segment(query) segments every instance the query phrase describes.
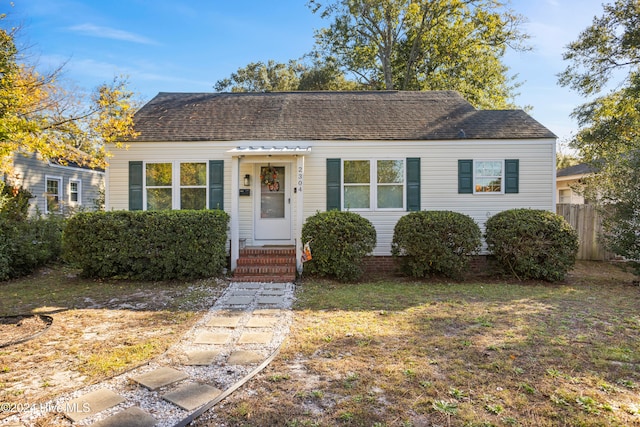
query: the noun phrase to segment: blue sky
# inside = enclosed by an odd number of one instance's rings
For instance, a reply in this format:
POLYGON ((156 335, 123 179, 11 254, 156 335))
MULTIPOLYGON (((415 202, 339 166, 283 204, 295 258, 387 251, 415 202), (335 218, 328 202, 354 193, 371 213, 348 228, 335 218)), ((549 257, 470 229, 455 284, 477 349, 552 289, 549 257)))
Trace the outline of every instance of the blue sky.
MULTIPOLYGON (((91 89, 121 74, 129 75, 130 88, 148 101, 158 92, 210 92, 217 80, 227 77, 238 68, 250 62, 272 59, 283 62, 300 57, 312 49, 314 30, 329 24, 307 9, 306 0, 50 0, 14 0, 11 8, 7 0, 0 0, 0 12, 9 12, 10 23, 22 25, 19 42, 25 45, 31 61, 36 61, 41 69, 50 70, 64 63, 65 77, 83 89, 91 89)), ((557 74, 567 66, 561 59, 565 45, 577 38, 580 31, 590 24, 594 16, 602 14, 601 2, 593 0, 512 0, 511 8, 528 19, 525 29, 532 37, 529 42, 535 50, 525 53, 509 53, 505 61, 522 85, 516 104, 533 106, 531 115, 559 136, 562 145, 578 127, 569 116, 572 110, 585 100, 567 89, 557 85, 557 74)))

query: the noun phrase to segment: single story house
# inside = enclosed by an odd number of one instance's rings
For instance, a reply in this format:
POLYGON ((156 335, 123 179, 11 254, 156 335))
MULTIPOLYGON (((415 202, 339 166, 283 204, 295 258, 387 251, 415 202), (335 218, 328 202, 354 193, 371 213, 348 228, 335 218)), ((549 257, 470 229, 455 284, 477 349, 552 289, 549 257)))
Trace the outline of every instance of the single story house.
POLYGON ((300 271, 301 229, 305 219, 319 211, 335 209, 354 211, 371 220, 377 231, 376 256, 390 256, 394 225, 407 212, 421 210, 451 210, 468 214, 483 226, 487 218, 506 209, 523 207, 555 211, 555 166, 556 136, 522 110, 478 110, 454 91, 405 92, 401 91, 354 92, 230 93, 160 93, 140 109, 134 119, 139 136, 124 150, 110 148, 112 156, 107 172, 106 210, 223 209, 230 214, 230 246, 231 268, 235 270, 241 246, 295 245, 300 271))
POLYGON ((45 214, 53 213, 67 215, 78 210, 95 210, 101 207, 102 193, 105 187, 105 172, 101 169, 94 169, 74 163, 52 159, 44 160, 37 153, 14 155, 14 165, 12 177, 8 177, 7 182, 16 187, 25 187, 33 196, 29 208, 29 214, 34 215, 38 212, 45 214))
POLYGON ((580 164, 564 168, 557 171, 556 175, 557 201, 561 204, 589 204, 589 200, 585 200, 584 196, 577 191, 577 187, 579 187, 583 179, 595 172, 592 165, 585 163, 580 164))

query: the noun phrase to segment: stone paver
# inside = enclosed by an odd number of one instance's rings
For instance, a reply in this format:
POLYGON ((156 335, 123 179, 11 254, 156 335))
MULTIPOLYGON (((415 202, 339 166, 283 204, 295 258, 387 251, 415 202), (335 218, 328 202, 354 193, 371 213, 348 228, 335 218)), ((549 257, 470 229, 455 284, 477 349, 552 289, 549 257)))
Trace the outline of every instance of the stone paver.
POLYGON ((188 378, 187 374, 181 371, 167 367, 162 367, 141 375, 130 378, 136 382, 152 391, 188 378))
POLYGON ((255 296, 257 292, 257 289, 252 289, 244 290, 241 289, 233 291, 230 295, 233 296, 255 296))
POLYGON ((284 283, 268 283, 264 285, 264 289, 286 289, 288 285, 284 283))
POLYGON ((225 344, 229 341, 230 335, 229 333, 215 333, 207 331, 201 331, 196 337, 194 343, 197 344, 225 344))
POLYGON ((238 341, 238 344, 267 344, 272 341, 273 333, 271 332, 257 333, 243 332, 238 341))
POLYGON ((116 393, 108 389, 98 389, 70 401, 66 406, 69 411, 65 412, 65 416, 75 422, 77 422, 94 415, 104 410, 117 405, 125 401, 123 397, 116 393))
POLYGON ((227 360, 227 364, 236 365, 249 365, 259 363, 263 361, 265 357, 261 355, 254 352, 248 351, 236 351, 230 354, 227 360))
POLYGON ((281 314, 283 312, 279 309, 268 308, 266 309, 258 309, 253 311, 253 314, 256 315, 277 316, 281 314))
POLYGON ((125 410, 92 425, 95 427, 152 427, 157 424, 157 420, 152 416, 138 407, 134 406, 125 410))
POLYGON ((219 351, 203 350, 195 350, 193 351, 187 351, 186 354, 188 358, 186 365, 195 366, 205 366, 214 363, 220 353, 219 351))
POLYGON ((259 296, 257 300, 258 304, 262 304, 271 305, 278 304, 282 303, 282 297, 276 296, 259 296))
POLYGON ((232 305, 247 305, 251 303, 254 298, 253 296, 232 296, 227 300, 227 304, 232 305))
POLYGON ((278 318, 272 317, 256 317, 254 316, 249 319, 245 326, 249 328, 269 328, 274 326, 278 323, 278 318))
POLYGON ((166 400, 188 411, 193 410, 211 401, 221 394, 222 391, 214 387, 205 384, 193 383, 189 383, 170 393, 161 396, 166 400))
POLYGON ((256 289, 256 290, 261 288, 261 284, 259 283, 254 283, 248 282, 250 283, 238 283, 238 287, 244 289, 256 289))
POLYGON ((285 295, 285 291, 284 290, 276 289, 269 289, 271 290, 266 290, 262 291, 260 295, 263 296, 281 296, 285 295))
POLYGON ((224 327, 235 328, 238 324, 242 317, 243 316, 221 316, 213 317, 207 322, 206 326, 213 327, 224 327))

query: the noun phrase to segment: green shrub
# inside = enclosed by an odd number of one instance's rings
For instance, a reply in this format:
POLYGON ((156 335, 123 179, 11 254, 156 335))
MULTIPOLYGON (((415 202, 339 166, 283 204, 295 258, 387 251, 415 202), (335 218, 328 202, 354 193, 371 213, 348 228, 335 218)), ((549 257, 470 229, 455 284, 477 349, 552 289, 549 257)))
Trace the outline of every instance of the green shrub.
POLYGON ((307 219, 302 229, 302 239, 304 243, 309 241, 313 259, 307 262, 304 267, 306 272, 323 276, 334 277, 342 281, 351 281, 360 278, 363 272, 362 266, 363 258, 372 252, 376 244, 376 231, 370 221, 355 213, 332 210, 327 212, 319 212, 307 219))
POLYGON ((219 209, 198 211, 169 211, 155 212, 145 211, 91 212, 79 213, 69 220, 63 236, 63 251, 65 260, 81 268, 88 277, 116 277, 148 280, 189 279, 219 275, 226 264, 226 250, 228 215, 219 209))
POLYGON ((540 279, 550 281, 562 280, 574 264, 578 247, 578 234, 560 215, 547 211, 527 209, 514 209, 501 212, 488 219, 486 223, 486 242, 489 250, 495 257, 498 265, 506 274, 511 274, 520 279, 540 279))
POLYGON ((65 219, 56 216, 31 218, 17 221, 13 215, 0 214, 0 280, 5 280, 30 274, 36 269, 58 259, 61 253, 61 237, 65 219))
POLYGON ((449 277, 455 277, 461 275, 468 265, 471 256, 479 250, 481 243, 481 232, 479 227, 471 217, 460 213, 449 211, 419 211, 405 215, 396 223, 392 244, 392 254, 399 262, 403 273, 416 277, 423 277, 433 274, 442 274, 449 277))

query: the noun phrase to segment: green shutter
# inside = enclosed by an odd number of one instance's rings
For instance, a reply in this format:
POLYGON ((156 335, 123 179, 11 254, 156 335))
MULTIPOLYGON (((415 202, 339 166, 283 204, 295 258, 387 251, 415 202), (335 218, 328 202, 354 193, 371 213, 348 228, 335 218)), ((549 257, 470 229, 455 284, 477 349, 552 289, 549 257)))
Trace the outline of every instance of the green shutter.
POLYGON ((209 160, 209 209, 215 209, 224 210, 224 160, 209 160))
POLYGON ((519 193, 519 159, 506 159, 505 162, 505 193, 519 193))
POLYGON ((473 160, 458 160, 458 194, 473 194, 473 160))
POLYGON ((143 161, 129 161, 129 210, 143 210, 143 161))
POLYGON ((421 211, 421 200, 420 187, 421 183, 420 162, 421 158, 406 158, 407 178, 407 211, 421 211))
POLYGON ((326 162, 326 211, 335 210, 341 210, 341 159, 327 159, 326 162))

